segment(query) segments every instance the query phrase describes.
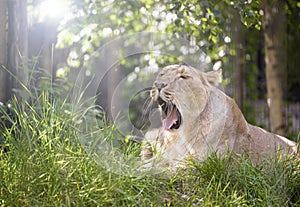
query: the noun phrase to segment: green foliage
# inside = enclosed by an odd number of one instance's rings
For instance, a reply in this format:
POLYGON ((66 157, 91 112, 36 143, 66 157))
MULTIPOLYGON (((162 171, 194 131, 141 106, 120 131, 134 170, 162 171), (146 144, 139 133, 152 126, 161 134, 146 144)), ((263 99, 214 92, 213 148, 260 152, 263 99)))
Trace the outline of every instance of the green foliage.
POLYGON ((262 18, 263 12, 261 6, 262 2, 257 0, 250 0, 248 1, 226 1, 228 5, 230 5, 234 8, 238 10, 240 15, 240 19, 244 25, 248 28, 254 28, 258 30, 260 30, 262 25, 262 18))
POLYGON ((73 6, 73 10, 75 14, 72 19, 61 25, 59 37, 58 46, 63 47, 67 45, 72 46, 72 50, 77 54, 75 58, 83 62, 83 65, 88 67, 88 61, 84 61, 84 57, 95 55, 93 52, 100 48, 111 39, 117 37, 144 31, 158 33, 168 33, 186 39, 199 48, 203 49, 209 56, 212 62, 226 57, 218 55, 221 49, 226 54, 227 43, 223 42, 225 37, 230 36, 227 24, 232 21, 233 15, 228 14, 235 11, 225 3, 212 1, 169 1, 165 2, 153 1, 127 1, 117 0, 109 3, 105 1, 92 1, 86 2, 78 1, 74 1, 73 6))
MULTIPOLYGON (((116 1, 74 1, 72 7, 74 14, 73 18, 61 25, 59 37, 59 46, 70 45, 76 58, 73 58, 73 66, 77 67, 82 66, 88 70, 92 70, 90 62, 92 57, 97 57, 95 51, 114 38, 139 32, 144 31, 157 33, 161 32, 184 38, 206 53, 212 63, 214 63, 221 60, 223 71, 231 71, 231 65, 226 63, 232 60, 232 56, 236 56, 236 47, 243 47, 245 51, 240 61, 245 61, 245 56, 250 57, 245 63, 244 76, 246 81, 245 85, 257 86, 257 67, 264 67, 259 61, 263 60, 263 53, 259 53, 262 48, 261 19, 263 14, 261 2, 256 0, 248 1, 193 1, 174 1, 170 0, 165 2, 147 0, 141 1, 127 1, 120 0, 116 1), (236 41, 233 37, 235 33, 240 33, 236 29, 236 25, 241 22, 246 26, 244 37, 246 42, 241 45, 237 45, 236 41), (253 31, 254 28, 260 31, 253 31)), ((295 70, 295 63, 297 59, 294 55, 297 55, 295 43, 288 47, 290 54, 295 54, 288 57, 289 69, 288 77, 292 80, 288 87, 290 89, 297 88, 298 81, 294 80, 298 70, 295 70)), ((289 15, 289 21, 294 22, 295 19, 299 17, 296 4, 291 1, 287 1, 287 12, 289 15)), ((247 95, 257 94, 261 89, 247 88, 247 95)), ((298 42, 294 36, 295 32, 290 32, 289 42, 298 42)), ((126 59, 121 64, 131 65, 131 59, 126 59)), ((169 61, 161 57, 161 64, 166 65, 169 61)), ((299 26, 289 24, 293 31, 299 26)), ((128 39, 128 42, 137 41, 128 39)), ((231 73, 230 78, 235 77, 231 73)), ((263 73, 262 69, 259 73, 263 73)))

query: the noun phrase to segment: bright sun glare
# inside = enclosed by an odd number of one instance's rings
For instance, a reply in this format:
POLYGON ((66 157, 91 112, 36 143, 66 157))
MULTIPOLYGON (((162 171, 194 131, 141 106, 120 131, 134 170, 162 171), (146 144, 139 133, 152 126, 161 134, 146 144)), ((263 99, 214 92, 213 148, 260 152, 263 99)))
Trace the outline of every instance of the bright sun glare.
POLYGON ((55 19, 59 19, 63 18, 69 13, 70 13, 68 0, 45 0, 41 2, 38 7, 38 12, 41 19, 44 20, 48 18, 55 19))

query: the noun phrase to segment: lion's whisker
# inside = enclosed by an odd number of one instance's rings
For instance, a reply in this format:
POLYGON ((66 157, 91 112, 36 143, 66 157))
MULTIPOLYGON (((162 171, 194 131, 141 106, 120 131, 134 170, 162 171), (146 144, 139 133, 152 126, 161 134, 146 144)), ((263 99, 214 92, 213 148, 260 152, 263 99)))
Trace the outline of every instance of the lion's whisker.
POLYGON ((142 123, 144 123, 146 119, 146 117, 148 117, 151 111, 151 107, 152 108, 154 104, 151 98, 152 97, 148 97, 143 105, 143 109, 146 109, 144 110, 143 111, 141 119, 142 123))

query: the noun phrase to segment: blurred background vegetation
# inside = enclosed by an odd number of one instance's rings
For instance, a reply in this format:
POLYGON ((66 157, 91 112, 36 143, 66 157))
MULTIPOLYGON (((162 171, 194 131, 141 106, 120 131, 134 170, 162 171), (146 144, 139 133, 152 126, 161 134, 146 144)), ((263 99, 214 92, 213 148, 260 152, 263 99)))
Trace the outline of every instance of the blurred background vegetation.
MULTIPOLYGON (((262 126, 269 130, 296 139, 300 129, 300 72, 299 68, 300 40, 300 2, 292 0, 247 0, 243 1, 227 0, 222 1, 212 0, 166 0, 162 1, 154 0, 105 0, 29 0, 25 1, 13 0, 0 0, 0 100, 5 105, 15 96, 20 100, 32 98, 26 91, 33 88, 44 89, 55 87, 53 94, 57 96, 63 96, 71 90, 78 75, 84 75, 84 82, 88 83, 97 69, 104 65, 111 69, 103 73, 99 88, 98 104, 106 110, 108 118, 111 108, 111 100, 118 83, 126 77, 128 81, 127 85, 145 81, 146 75, 141 74, 147 68, 154 72, 165 65, 177 63, 189 56, 195 57, 201 50, 207 55, 203 60, 208 66, 205 70, 216 70, 222 67, 224 74, 224 85, 226 93, 235 99, 249 122, 262 126), (184 39, 194 49, 181 48, 172 42, 154 43, 155 51, 146 51, 121 58, 112 65, 106 65, 105 60, 99 58, 101 49, 117 38, 126 37, 121 45, 114 45, 116 51, 125 45, 149 43, 137 42, 135 34, 141 32, 150 32, 156 34, 169 34, 176 39, 184 39), (178 49, 177 56, 165 54, 165 45, 170 52, 173 48, 178 49)), ((146 95, 141 94, 141 99, 131 103, 130 115, 134 121, 139 118, 146 95)), ((114 48, 103 51, 108 56, 114 56, 114 48)), ((122 94, 127 97, 134 94, 122 94)))

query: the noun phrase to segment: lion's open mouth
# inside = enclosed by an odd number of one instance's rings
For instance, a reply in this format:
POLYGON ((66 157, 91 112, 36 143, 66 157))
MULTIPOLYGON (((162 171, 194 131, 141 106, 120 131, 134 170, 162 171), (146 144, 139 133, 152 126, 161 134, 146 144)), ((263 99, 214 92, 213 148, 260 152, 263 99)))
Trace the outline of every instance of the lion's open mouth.
POLYGON ((166 102, 162 99, 159 97, 157 101, 158 101, 158 103, 161 107, 164 113, 165 117, 163 120, 163 128, 166 130, 174 129, 178 129, 180 127, 182 120, 181 114, 175 104, 174 104, 170 101, 166 102))

